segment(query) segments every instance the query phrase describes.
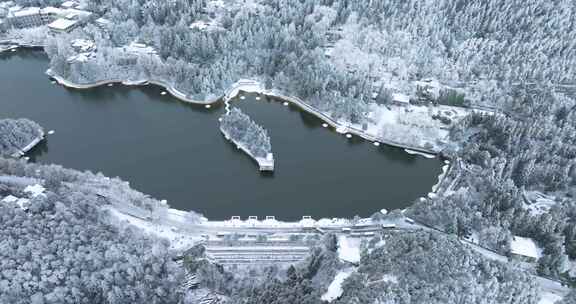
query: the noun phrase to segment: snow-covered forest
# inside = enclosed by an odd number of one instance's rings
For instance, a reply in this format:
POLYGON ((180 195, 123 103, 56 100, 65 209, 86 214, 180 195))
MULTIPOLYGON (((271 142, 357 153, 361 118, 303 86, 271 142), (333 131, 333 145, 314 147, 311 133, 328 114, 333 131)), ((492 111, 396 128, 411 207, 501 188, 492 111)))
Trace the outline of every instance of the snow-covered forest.
MULTIPOLYGON (((257 78, 301 98, 316 101, 318 107, 337 108, 351 116, 361 112, 370 95, 384 87, 407 93, 415 91, 414 81, 431 78, 455 87, 465 86, 470 99, 478 102, 497 105, 494 94, 511 84, 543 82, 555 84, 572 84, 575 76, 574 31, 564 29, 573 29, 574 7, 570 1, 515 1, 495 0, 484 2, 439 0, 422 3, 418 1, 349 1, 325 0, 318 2, 298 2, 284 0, 239 2, 233 1, 178 0, 160 4, 151 0, 128 1, 87 1, 88 8, 113 21, 106 31, 90 25, 70 35, 92 38, 100 48, 94 59, 83 63, 67 64, 70 37, 60 35, 49 38, 47 50, 52 60, 52 68, 63 76, 81 82, 123 77, 134 79, 149 77, 166 80, 189 95, 201 97, 210 93, 219 95, 236 80, 243 78, 257 78), (139 56, 135 58, 121 48, 135 41, 145 43, 157 50, 159 56, 139 56), (205 27, 190 27, 197 23, 210 25, 205 27)), ((23 3, 51 4, 55 1, 16 1, 23 3)))
POLYGON ((270 141, 270 137, 265 129, 260 126, 250 119, 250 117, 237 108, 233 108, 229 113, 222 116, 220 122, 220 126, 223 132, 230 136, 233 142, 244 147, 250 152, 252 156, 265 159, 272 150, 270 141))
POLYGON ((10 156, 19 152, 35 140, 43 136, 43 128, 36 123, 27 119, 0 119, 0 156, 10 156))
MULTIPOLYGON (((496 108, 497 113, 474 113, 462 121, 449 121, 451 144, 442 152, 455 166, 449 191, 417 201, 404 213, 411 218, 454 235, 473 240, 504 255, 509 255, 512 235, 533 238, 543 253, 529 272, 484 259, 456 239, 430 232, 400 233, 372 243, 354 272, 345 280, 342 297, 333 303, 538 303, 532 272, 575 285, 576 235, 576 105, 574 98, 576 67, 576 7, 572 0, 402 1, 321 0, 317 1, 272 0, 220 1, 192 0, 87 0, 85 8, 111 21, 105 28, 91 23, 70 33, 43 37, 52 71, 67 80, 82 84, 105 80, 158 80, 199 101, 222 95, 237 79, 256 79, 269 88, 297 96, 336 119, 360 125, 368 120, 373 101, 387 107, 397 92, 407 95, 411 104, 424 103, 496 108), (97 49, 83 56, 71 43, 78 38, 94 42, 97 49), (421 84, 438 82, 440 89, 429 93, 421 84)), ((0 303, 80 303, 87 298, 102 303, 148 302, 180 303, 190 296, 176 291, 182 275, 175 267, 165 243, 113 225, 101 206, 109 203, 152 211, 164 209, 155 200, 134 191, 120 181, 52 166, 41 166, 0 158, 0 174, 12 178, 0 181, 0 194, 22 196, 19 177, 41 180, 48 194, 34 198, 29 212, 0 204, 0 303)), ((315 250, 307 260, 284 273, 275 268, 259 279, 240 278, 205 260, 187 260, 186 266, 202 273, 200 285, 217 291, 239 303, 319 303, 330 277, 343 268, 328 237, 325 247, 315 250)), ((248 146, 255 156, 264 157, 271 149, 268 133, 235 108, 220 124, 235 139, 248 146)), ((9 154, 29 143, 41 128, 29 121, 0 121, 0 154, 9 154)), ((18 34, 36 41, 46 32, 19 30, 0 33, 0 38, 18 34)), ((58 0, 15 0, 21 5, 60 5, 58 0)), ((576 303, 574 291, 564 303, 576 303)))
POLYGON ((558 277, 566 276, 572 267, 568 261, 576 259, 576 174, 576 129, 574 107, 574 100, 563 95, 550 93, 550 88, 531 89, 533 88, 515 89, 513 104, 514 116, 490 116, 477 114, 470 117, 463 123, 453 130, 452 136, 461 148, 447 153, 453 153, 453 157, 462 160, 465 169, 459 171, 461 175, 453 193, 433 199, 418 202, 409 210, 411 216, 431 225, 462 236, 478 234, 480 239, 485 240, 485 245, 506 254, 511 234, 535 238, 543 249, 544 256, 539 259, 538 271, 543 274, 558 277), (529 199, 529 193, 547 193, 550 197, 543 210, 534 208, 538 203, 529 199))

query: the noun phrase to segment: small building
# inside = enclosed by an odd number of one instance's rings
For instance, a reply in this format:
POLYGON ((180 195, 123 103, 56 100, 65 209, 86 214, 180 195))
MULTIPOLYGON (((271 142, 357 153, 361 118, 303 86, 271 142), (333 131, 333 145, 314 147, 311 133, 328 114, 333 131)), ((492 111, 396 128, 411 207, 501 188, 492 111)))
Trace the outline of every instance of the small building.
POLYGON ((207 22, 203 21, 197 21, 193 23, 188 27, 191 29, 205 30, 209 28, 208 27, 211 25, 207 22))
POLYGON ((274 171, 274 158, 272 153, 267 153, 266 157, 265 158, 261 158, 257 157, 256 159, 259 165, 260 169, 260 171, 274 171))
POLYGON ((61 18, 59 18, 54 21, 48 25, 48 27, 52 33, 67 33, 71 31, 79 25, 79 21, 77 20, 72 20, 61 18))
POLYGON ((36 7, 31 7, 20 9, 12 7, 9 11, 7 19, 13 27, 20 28, 24 28, 35 27, 45 25, 45 22, 41 16, 40 8, 36 7))
POLYGON ((392 100, 397 103, 399 104, 406 105, 410 103, 410 97, 404 94, 399 93, 396 93, 392 94, 392 100))
POLYGON ((24 190, 24 192, 28 193, 32 198, 39 196, 45 196, 45 194, 44 193, 46 189, 41 185, 37 184, 33 185, 31 185, 27 186, 24 190))
POLYGON ((533 239, 529 238, 521 237, 517 236, 513 236, 510 245, 510 253, 512 257, 518 260, 529 262, 535 262, 542 256, 541 250, 534 241, 533 239))
POLYGON ((90 52, 94 51, 96 48, 96 46, 94 42, 89 40, 83 39, 76 39, 71 42, 71 44, 72 48, 77 52, 81 53, 90 52))

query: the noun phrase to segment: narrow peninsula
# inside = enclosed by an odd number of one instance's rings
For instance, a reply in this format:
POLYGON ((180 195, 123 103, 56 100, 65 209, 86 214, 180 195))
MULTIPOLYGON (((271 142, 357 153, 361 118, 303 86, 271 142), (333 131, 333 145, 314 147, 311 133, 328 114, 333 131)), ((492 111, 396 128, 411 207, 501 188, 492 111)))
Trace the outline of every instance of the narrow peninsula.
POLYGON ((222 116, 220 120, 220 129, 226 139, 236 144, 238 148, 242 150, 255 160, 258 164, 261 171, 274 171, 274 160, 271 147, 270 138, 266 130, 250 119, 250 117, 237 108, 233 108, 230 112, 222 116))

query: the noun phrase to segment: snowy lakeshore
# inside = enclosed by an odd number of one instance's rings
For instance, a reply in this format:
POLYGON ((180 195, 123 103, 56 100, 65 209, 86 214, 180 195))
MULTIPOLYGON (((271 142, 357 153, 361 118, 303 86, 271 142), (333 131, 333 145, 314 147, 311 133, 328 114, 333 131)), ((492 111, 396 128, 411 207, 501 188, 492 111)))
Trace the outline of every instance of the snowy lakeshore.
POLYGON ((147 79, 137 80, 104 80, 92 83, 84 84, 75 83, 65 79, 64 78, 53 73, 51 69, 48 69, 45 73, 59 84, 68 88, 79 89, 87 89, 94 88, 106 85, 121 84, 127 86, 144 86, 150 84, 156 85, 162 87, 174 97, 184 102, 189 103, 203 105, 207 105, 215 103, 219 101, 219 98, 215 98, 210 100, 197 100, 189 98, 186 94, 180 91, 171 85, 161 80, 151 80, 147 79))

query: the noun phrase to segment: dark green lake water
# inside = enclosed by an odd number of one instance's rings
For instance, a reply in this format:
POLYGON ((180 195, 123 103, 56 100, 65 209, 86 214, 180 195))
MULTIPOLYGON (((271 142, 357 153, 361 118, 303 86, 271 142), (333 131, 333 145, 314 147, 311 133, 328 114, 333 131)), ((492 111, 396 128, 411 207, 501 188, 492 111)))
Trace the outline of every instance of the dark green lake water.
POLYGON ((56 130, 55 134, 31 152, 32 161, 59 164, 70 168, 100 172, 108 176, 118 176, 127 181, 136 189, 160 199, 167 199, 172 207, 185 210, 195 210, 212 219, 224 219, 234 215, 245 217, 273 215, 284 220, 300 219, 302 215, 310 215, 316 218, 367 216, 383 208, 391 209, 408 207, 417 198, 429 192, 441 170, 441 161, 407 154, 403 150, 387 146, 374 147, 371 143, 358 139, 350 140, 321 126, 322 122, 311 115, 267 99, 257 101, 249 94, 245 100, 234 101, 233 105, 238 106, 269 131, 276 162, 276 171, 272 174, 260 174, 256 163, 224 139, 218 129, 218 118, 223 112, 223 106, 208 110, 203 107, 186 104, 168 96, 160 96, 162 89, 154 86, 131 88, 122 86, 104 87, 87 90, 72 90, 53 84, 44 73, 48 66, 48 59, 40 52, 20 51, 14 54, 0 55, 0 118, 29 118, 38 122, 47 130, 56 130))

